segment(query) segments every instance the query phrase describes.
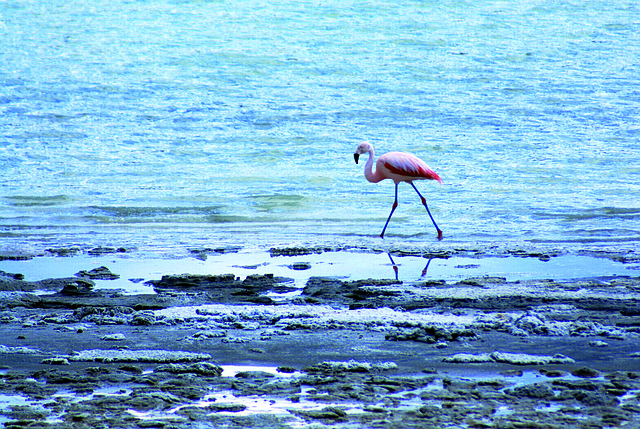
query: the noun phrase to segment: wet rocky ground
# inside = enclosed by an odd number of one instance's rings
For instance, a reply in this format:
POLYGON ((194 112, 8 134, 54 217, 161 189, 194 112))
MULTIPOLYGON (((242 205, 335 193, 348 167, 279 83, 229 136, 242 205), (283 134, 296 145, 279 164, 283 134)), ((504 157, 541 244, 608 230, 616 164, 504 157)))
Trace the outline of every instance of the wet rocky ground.
MULTIPOLYGON (((156 293, 132 295, 94 287, 96 280, 118 278, 107 266, 79 271, 75 277, 27 281, 22 273, 0 273, 0 420, 5 427, 36 428, 226 428, 257 427, 414 428, 418 427, 503 428, 567 428, 640 427, 640 277, 630 275, 605 278, 511 281, 501 277, 476 277, 455 281, 428 279, 409 283, 394 279, 344 280, 332 277, 310 277, 302 289, 283 276, 253 275, 241 278, 232 273, 212 275, 174 274, 144 280, 156 293)), ((293 256, 303 250, 288 249, 293 256)))

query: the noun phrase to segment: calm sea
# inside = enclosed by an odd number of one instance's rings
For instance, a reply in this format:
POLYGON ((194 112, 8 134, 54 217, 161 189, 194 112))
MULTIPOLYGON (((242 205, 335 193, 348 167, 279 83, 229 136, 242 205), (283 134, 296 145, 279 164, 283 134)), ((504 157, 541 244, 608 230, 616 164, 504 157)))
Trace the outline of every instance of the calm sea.
POLYGON ((640 7, 637 1, 352 1, 348 0, 298 1, 15 1, 0 1, 0 250, 32 250, 73 245, 116 245, 153 253, 179 253, 188 248, 236 246, 259 249, 293 245, 385 245, 430 249, 517 247, 637 251, 640 241, 640 7), (352 156, 359 141, 371 141, 377 152, 406 151, 422 157, 445 182, 417 182, 445 236, 441 242, 413 189, 400 184, 400 203, 383 242, 378 237, 393 202, 393 182, 368 183, 352 156))

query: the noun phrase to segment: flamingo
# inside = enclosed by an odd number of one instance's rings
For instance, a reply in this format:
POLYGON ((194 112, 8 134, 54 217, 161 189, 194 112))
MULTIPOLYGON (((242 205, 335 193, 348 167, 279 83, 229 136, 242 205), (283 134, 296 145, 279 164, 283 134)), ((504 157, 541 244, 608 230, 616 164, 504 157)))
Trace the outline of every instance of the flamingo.
POLYGON ((412 181, 426 179, 435 180, 442 184, 441 178, 422 160, 414 155, 403 152, 391 152, 384 154, 377 159, 375 172, 371 171, 375 155, 373 147, 369 142, 362 142, 358 146, 354 154, 355 163, 358 164, 359 156, 369 152, 369 157, 364 168, 364 173, 365 177, 369 182, 376 183, 388 178, 395 182, 395 199, 391 211, 380 236, 384 239, 384 234, 391 218, 398 204, 398 186, 400 182, 405 182, 410 184, 418 194, 430 217, 437 231, 437 236, 440 241, 443 236, 428 208, 426 200, 420 193, 412 181))

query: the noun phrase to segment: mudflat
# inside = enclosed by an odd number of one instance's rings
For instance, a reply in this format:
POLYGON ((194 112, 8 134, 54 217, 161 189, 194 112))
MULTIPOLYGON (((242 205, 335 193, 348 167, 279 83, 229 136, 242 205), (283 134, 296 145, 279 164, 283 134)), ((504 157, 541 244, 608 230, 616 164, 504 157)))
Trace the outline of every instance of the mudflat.
MULTIPOLYGON (((332 276, 311 276, 301 288, 279 275, 255 274, 242 278, 232 273, 204 274, 171 274, 140 280, 155 293, 135 294, 94 287, 97 280, 118 278, 107 266, 80 271, 75 276, 29 281, 22 272, 0 274, 0 366, 0 419, 5 427, 157 427, 161 428, 246 427, 282 428, 330 425, 337 428, 378 427, 479 427, 484 428, 553 427, 640 427, 640 277, 621 275, 597 278, 508 280, 494 275, 448 281, 427 278, 410 282, 389 278, 347 280, 332 276)), ((291 269, 304 270, 308 266, 300 264, 291 269)))

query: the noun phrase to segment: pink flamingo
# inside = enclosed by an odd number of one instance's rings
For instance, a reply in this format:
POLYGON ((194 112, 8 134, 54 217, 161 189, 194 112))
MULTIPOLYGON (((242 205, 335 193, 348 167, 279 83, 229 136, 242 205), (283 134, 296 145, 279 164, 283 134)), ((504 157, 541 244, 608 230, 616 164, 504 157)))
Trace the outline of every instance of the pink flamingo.
POLYGON ((413 183, 414 180, 426 180, 424 179, 436 180, 442 185, 442 179, 432 170, 428 166, 423 160, 411 154, 403 152, 389 152, 379 157, 376 163, 376 171, 372 172, 372 168, 375 155, 374 150, 372 145, 366 142, 362 142, 358 146, 354 154, 354 158, 357 165, 359 159, 359 155, 369 153, 369 157, 365 165, 364 172, 366 178, 369 182, 376 183, 389 178, 395 182, 395 199, 391 211, 380 236, 383 238, 390 219, 398 204, 398 183, 403 182, 410 183, 420 197, 438 233, 438 239, 442 239, 443 235, 430 212, 425 199, 420 193, 413 183))

